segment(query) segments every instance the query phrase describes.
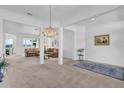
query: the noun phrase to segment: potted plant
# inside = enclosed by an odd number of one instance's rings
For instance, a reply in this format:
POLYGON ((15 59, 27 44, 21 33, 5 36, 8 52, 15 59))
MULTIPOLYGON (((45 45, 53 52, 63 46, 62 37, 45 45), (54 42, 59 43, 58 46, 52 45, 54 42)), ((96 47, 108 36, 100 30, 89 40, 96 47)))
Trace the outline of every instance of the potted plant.
POLYGON ((76 51, 80 54, 77 55, 82 55, 82 52, 85 50, 82 48, 81 48, 76 51))
POLYGON ((79 58, 80 61, 81 59, 81 57, 85 56, 81 53, 84 51, 84 48, 81 48, 77 50, 79 58))
POLYGON ((8 62, 7 64, 5 57, 1 58, 0 59, 0 82, 2 82, 2 78, 4 77, 4 72, 7 66, 8 66, 8 62))

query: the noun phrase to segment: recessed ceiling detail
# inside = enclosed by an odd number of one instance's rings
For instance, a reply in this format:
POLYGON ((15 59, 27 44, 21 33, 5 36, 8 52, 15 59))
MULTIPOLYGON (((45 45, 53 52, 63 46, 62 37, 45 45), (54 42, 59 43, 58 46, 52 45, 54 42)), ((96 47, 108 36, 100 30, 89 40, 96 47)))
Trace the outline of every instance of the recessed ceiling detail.
MULTIPOLYGON (((59 22, 60 24, 65 26, 75 22, 81 20, 97 15, 105 12, 119 7, 121 6, 115 5, 52 5, 52 14, 53 24, 55 20, 55 22, 59 22)), ((37 18, 43 21, 45 21, 49 23, 49 11, 48 13, 49 9, 49 6, 47 5, 0 5, 0 8, 7 9, 7 10, 15 12, 21 14, 25 15, 26 12, 25 9, 30 11, 26 13, 31 16, 32 16, 33 13, 33 17, 37 18)))

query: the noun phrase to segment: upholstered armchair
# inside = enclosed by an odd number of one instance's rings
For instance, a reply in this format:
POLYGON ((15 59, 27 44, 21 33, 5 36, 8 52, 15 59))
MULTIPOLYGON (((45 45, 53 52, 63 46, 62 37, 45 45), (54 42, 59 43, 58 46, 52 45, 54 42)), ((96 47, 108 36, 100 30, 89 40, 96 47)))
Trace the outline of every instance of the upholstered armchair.
POLYGON ((28 48, 26 49, 25 50, 25 55, 26 57, 39 56, 39 52, 38 48, 28 48))
POLYGON ((49 48, 45 50, 45 54, 49 54, 47 55, 48 57, 57 58, 58 56, 58 49, 56 48, 49 48))

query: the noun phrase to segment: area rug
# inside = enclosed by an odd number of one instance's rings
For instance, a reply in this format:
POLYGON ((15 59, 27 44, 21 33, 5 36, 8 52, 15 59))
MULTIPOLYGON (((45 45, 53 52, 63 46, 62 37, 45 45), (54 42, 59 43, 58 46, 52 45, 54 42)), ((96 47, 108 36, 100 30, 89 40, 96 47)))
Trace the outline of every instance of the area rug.
POLYGON ((116 66, 105 64, 97 63, 89 61, 81 61, 80 63, 74 64, 74 66, 84 69, 88 70, 101 74, 109 76, 120 80, 124 80, 124 68, 116 66))

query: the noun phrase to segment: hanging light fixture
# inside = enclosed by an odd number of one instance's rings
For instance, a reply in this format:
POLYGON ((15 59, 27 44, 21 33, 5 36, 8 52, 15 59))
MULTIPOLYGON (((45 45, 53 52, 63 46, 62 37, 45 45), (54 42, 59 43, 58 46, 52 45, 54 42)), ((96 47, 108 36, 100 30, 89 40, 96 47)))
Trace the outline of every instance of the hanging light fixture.
POLYGON ((45 36, 50 37, 51 38, 56 36, 56 29, 51 26, 51 5, 49 5, 50 13, 50 23, 48 28, 45 28, 45 33, 44 31, 45 36))

